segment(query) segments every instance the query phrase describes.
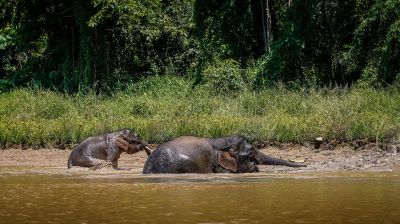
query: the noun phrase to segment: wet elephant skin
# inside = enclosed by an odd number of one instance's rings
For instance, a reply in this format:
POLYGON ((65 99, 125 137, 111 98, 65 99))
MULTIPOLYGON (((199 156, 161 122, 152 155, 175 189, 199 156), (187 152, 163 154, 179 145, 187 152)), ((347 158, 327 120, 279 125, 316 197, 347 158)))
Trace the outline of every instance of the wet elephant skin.
POLYGON ((236 135, 222 138, 203 138, 191 136, 183 136, 160 145, 156 149, 148 158, 145 163, 143 170, 143 174, 160 173, 245 173, 258 172, 257 164, 268 165, 282 165, 294 167, 305 166, 301 164, 267 156, 248 143, 241 137, 236 135))
POLYGON ((68 162, 68 168, 72 168, 73 166, 88 167, 94 169, 98 169, 107 166, 111 166, 116 169, 118 169, 118 160, 121 153, 125 152, 129 154, 133 154, 141 150, 145 150, 148 155, 152 152, 151 151, 147 143, 140 139, 140 138, 136 133, 129 129, 124 129, 119 131, 89 138, 77 145, 71 152, 68 162))

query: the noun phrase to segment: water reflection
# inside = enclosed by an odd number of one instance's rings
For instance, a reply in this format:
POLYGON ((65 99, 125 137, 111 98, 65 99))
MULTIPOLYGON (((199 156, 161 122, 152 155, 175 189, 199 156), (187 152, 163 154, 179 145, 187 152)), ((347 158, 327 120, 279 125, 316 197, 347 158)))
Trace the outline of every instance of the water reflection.
POLYGON ((130 174, 78 175, 40 175, 36 174, 22 175, 0 175, 0 223, 323 223, 397 223, 400 217, 397 207, 400 196, 400 179, 398 173, 346 173, 272 175, 268 174, 224 175, 217 174, 201 175, 134 175, 130 174))

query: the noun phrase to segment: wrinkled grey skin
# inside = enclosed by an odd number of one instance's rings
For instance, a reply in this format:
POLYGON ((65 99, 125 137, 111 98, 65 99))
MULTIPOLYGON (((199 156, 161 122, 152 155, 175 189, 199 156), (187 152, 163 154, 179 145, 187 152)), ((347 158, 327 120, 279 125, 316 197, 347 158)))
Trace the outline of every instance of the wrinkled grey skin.
POLYGON ((129 129, 124 129, 119 131, 102 135, 101 136, 91 137, 85 140, 74 148, 71 153, 68 162, 68 169, 74 166, 89 167, 92 169, 99 169, 107 166, 111 166, 115 169, 118 169, 118 160, 122 152, 125 152, 129 154, 133 154, 141 150, 145 150, 148 156, 151 152, 151 151, 147 143, 140 139, 136 133, 129 129))
POLYGON ((202 138, 190 136, 183 136, 166 143, 159 145, 155 151, 150 155, 145 163, 143 171, 144 174, 159 173, 245 173, 258 172, 257 164, 264 165, 281 165, 293 167, 301 167, 305 165, 275 158, 267 156, 258 150, 239 136, 233 136, 222 138, 202 138))

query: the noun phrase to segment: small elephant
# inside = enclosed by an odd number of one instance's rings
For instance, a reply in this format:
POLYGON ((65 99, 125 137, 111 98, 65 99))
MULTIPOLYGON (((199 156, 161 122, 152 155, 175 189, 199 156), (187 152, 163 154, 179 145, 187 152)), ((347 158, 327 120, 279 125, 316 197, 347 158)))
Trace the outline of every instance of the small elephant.
POLYGON ((255 149, 253 145, 247 143, 244 139, 239 136, 233 136, 221 138, 204 138, 189 136, 183 136, 160 145, 156 149, 146 160, 143 171, 144 174, 159 173, 245 173, 258 172, 257 164, 266 165, 283 165, 293 167, 304 167, 305 165, 280 159, 270 157, 255 149))
POLYGON ((129 129, 123 129, 123 130, 86 139, 74 148, 71 153, 68 162, 68 169, 74 166, 89 167, 92 169, 99 169, 107 166, 111 166, 115 169, 118 169, 118 160, 122 152, 125 152, 129 154, 134 154, 141 150, 145 150, 148 156, 151 154, 151 150, 146 142, 140 139, 136 133, 129 129))

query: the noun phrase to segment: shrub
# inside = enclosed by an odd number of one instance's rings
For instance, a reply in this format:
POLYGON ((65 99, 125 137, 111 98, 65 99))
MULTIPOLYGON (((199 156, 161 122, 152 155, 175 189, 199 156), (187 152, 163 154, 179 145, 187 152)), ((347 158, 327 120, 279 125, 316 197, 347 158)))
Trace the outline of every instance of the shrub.
POLYGON ((245 84, 241 75, 242 71, 239 66, 238 62, 232 59, 226 59, 228 60, 218 61, 208 66, 203 72, 203 76, 207 87, 213 92, 220 94, 224 94, 235 93, 240 92, 245 90, 245 84))

